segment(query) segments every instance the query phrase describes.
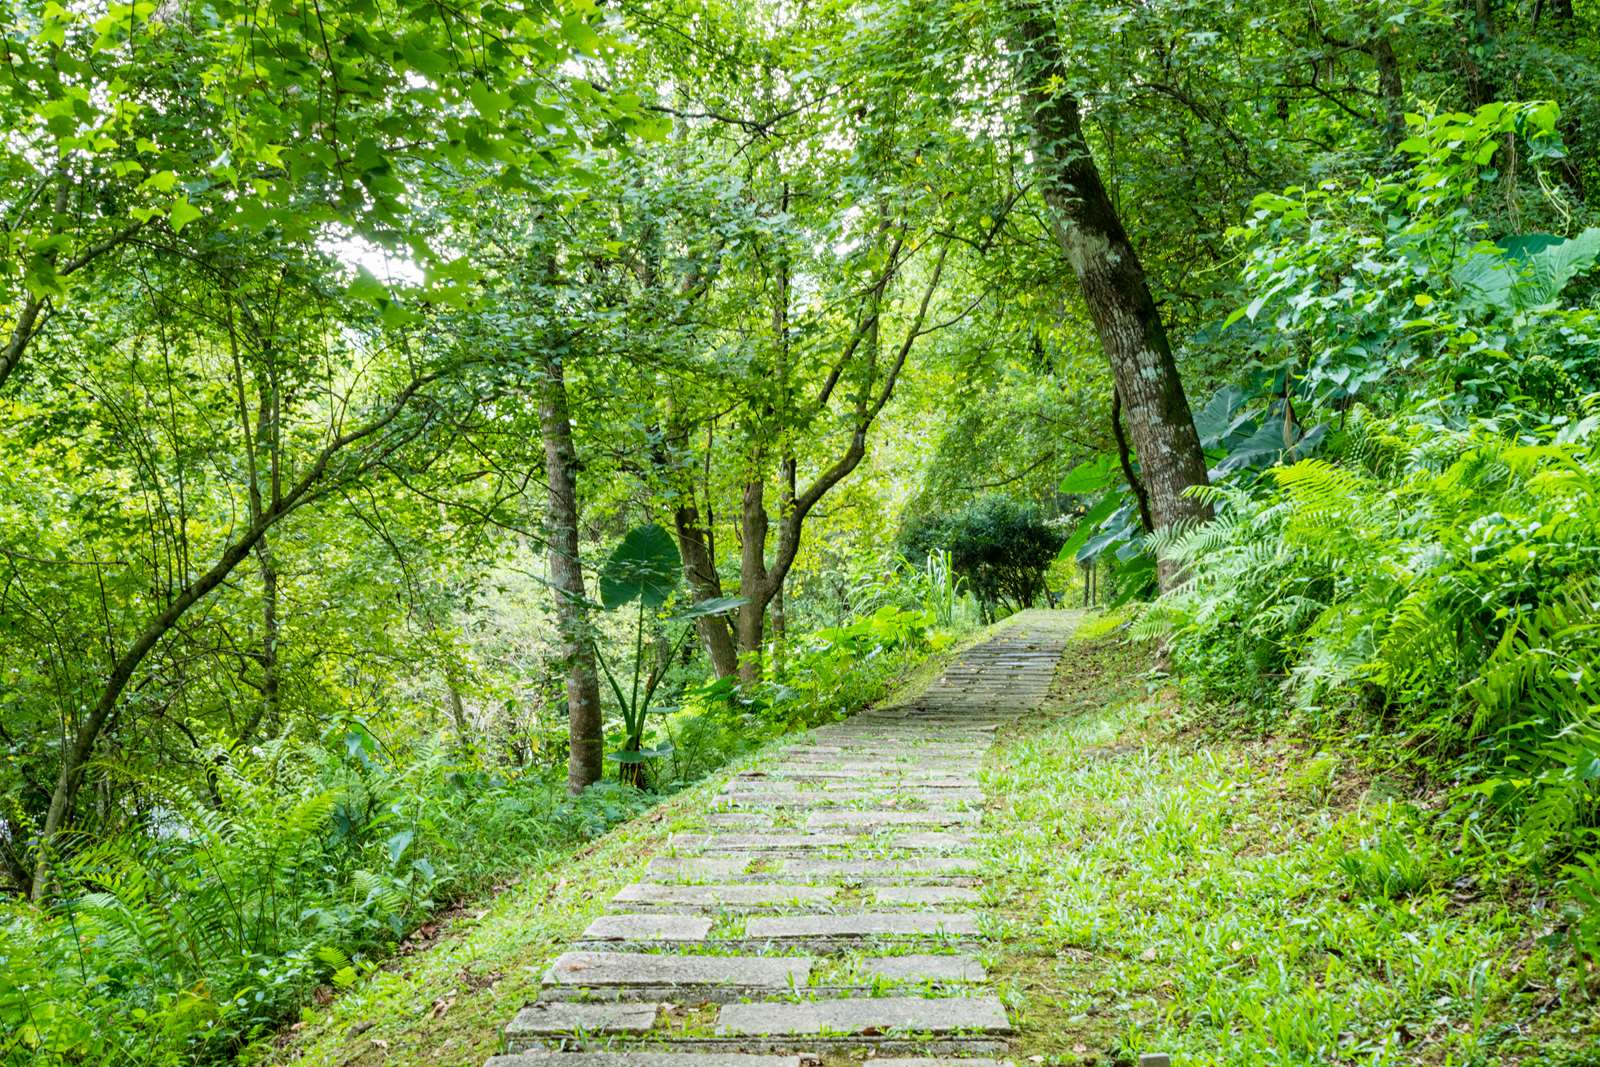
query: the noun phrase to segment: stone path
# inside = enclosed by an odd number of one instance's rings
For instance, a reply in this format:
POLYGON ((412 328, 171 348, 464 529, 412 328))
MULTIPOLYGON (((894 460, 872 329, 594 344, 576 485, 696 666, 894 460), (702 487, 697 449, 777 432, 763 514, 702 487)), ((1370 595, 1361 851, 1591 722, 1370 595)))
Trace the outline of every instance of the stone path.
POLYGON ((1003 1003, 987 989, 981 959, 986 926, 976 849, 984 801, 976 774, 998 724, 1038 704, 1048 689, 1072 622, 1066 613, 1030 612, 965 654, 912 703, 873 710, 800 736, 766 769, 743 772, 728 783, 700 828, 673 836, 669 854, 652 859, 646 880, 621 890, 583 936, 549 965, 537 1002, 522 1009, 504 1031, 507 1054, 491 1058, 488 1067, 800 1067, 801 1062, 872 1054, 875 1067, 994 1067, 1012 1031, 1003 1003))

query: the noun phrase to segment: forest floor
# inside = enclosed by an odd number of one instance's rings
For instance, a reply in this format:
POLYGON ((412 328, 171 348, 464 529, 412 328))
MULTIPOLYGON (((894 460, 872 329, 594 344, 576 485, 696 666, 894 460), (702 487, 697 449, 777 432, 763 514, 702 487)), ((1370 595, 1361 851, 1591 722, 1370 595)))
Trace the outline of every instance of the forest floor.
MULTIPOLYGON (((1351 757, 1288 741, 1223 737, 1195 729, 1170 688, 1149 679, 1148 652, 1093 633, 1091 622, 1069 648, 1045 705, 1004 725, 984 764, 979 957, 1016 1030, 1009 1052, 1016 1063, 1132 1065, 1140 1052, 1166 1052, 1179 1065, 1323 1064, 1600 1064, 1594 973, 1540 973, 1533 944, 1548 923, 1536 898, 1495 896, 1464 878, 1439 876, 1438 845, 1407 834, 1393 788, 1366 775, 1351 757)), ((658 857, 671 854, 670 835, 702 828, 720 793, 737 774, 770 766, 783 740, 616 830, 579 855, 510 885, 482 908, 458 913, 432 943, 362 981, 255 1058, 305 1067, 479 1066, 501 1047, 503 1028, 521 1005, 534 999, 546 966, 658 857)), ((897 695, 904 701, 925 687, 949 656, 929 665, 897 695)))

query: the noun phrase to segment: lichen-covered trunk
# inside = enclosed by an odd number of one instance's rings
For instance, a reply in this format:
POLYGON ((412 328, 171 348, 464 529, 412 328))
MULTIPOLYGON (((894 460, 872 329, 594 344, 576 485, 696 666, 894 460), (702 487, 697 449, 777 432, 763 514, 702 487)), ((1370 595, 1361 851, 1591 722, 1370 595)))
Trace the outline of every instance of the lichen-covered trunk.
MULTIPOLYGON (((1147 493, 1152 522, 1157 531, 1180 521, 1208 518, 1208 506, 1184 494, 1190 487, 1207 483, 1206 463, 1161 317, 1153 299, 1143 267, 1107 193, 1084 136, 1077 98, 1062 87, 1069 81, 1052 19, 1045 11, 1030 6, 1020 13, 1019 76, 1041 190, 1051 213, 1057 238, 1079 281, 1082 295, 1109 361, 1147 493)), ((1177 576, 1171 567, 1162 565, 1162 587, 1169 587, 1177 576)))
POLYGON ((548 495, 546 530, 550 576, 561 642, 561 652, 567 674, 567 699, 569 719, 568 790, 575 794, 601 779, 603 764, 603 735, 598 677, 588 615, 586 594, 579 557, 579 509, 577 491, 577 458, 572 436, 564 373, 559 359, 551 355, 545 361, 539 408, 548 495))

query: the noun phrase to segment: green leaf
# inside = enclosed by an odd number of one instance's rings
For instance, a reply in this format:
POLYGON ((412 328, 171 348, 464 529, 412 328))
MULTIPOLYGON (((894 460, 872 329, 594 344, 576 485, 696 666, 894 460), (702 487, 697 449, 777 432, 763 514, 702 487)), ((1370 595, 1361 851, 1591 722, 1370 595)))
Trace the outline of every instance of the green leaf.
POLYGON ((650 524, 630 530, 616 547, 602 568, 599 584, 600 600, 605 610, 614 610, 639 598, 647 609, 660 607, 676 588, 681 578, 681 557, 672 536, 658 524, 650 524))
POLYGON ((139 185, 140 190, 152 190, 164 194, 172 192, 175 187, 177 179, 176 173, 169 170, 154 172, 139 185))
POLYGON ((386 849, 392 863, 397 863, 415 838, 415 832, 411 830, 402 830, 391 836, 386 842, 386 849))
POLYGON ((1112 484, 1118 463, 1110 454, 1103 454, 1078 465, 1070 470, 1058 487, 1058 491, 1064 494, 1081 494, 1103 490, 1112 484))
POLYGON ((1234 427, 1236 414, 1246 399, 1245 391, 1237 385, 1228 385, 1218 390, 1201 410, 1194 414, 1193 422, 1203 448, 1213 448, 1218 446, 1234 427))
POLYGON ((749 602, 746 597, 726 597, 708 598, 695 603, 677 616, 681 620, 690 620, 698 618, 731 613, 749 602))
POLYGON ((1123 493, 1109 493, 1082 517, 1071 535, 1063 545, 1056 558, 1058 562, 1074 559, 1080 549, 1089 539, 1099 524, 1112 514, 1122 503, 1123 493))
POLYGON ((172 204, 168 212, 168 220, 174 232, 179 232, 191 222, 201 217, 202 213, 200 209, 190 204, 186 197, 178 197, 172 204))
POLYGON ((347 288, 347 293, 351 298, 375 303, 387 297, 389 292, 384 285, 364 267, 359 267, 355 278, 347 288))

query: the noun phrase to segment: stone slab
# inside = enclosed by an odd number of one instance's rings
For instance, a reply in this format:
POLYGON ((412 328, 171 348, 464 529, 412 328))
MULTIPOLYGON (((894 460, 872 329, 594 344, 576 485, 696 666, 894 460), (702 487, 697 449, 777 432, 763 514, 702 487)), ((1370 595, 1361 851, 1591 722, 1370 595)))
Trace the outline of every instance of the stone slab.
POLYGON ((560 985, 596 988, 626 986, 729 986, 747 989, 784 990, 804 986, 809 978, 813 960, 801 957, 735 957, 617 952, 569 951, 559 956, 543 977, 545 982, 560 985))
POLYGON ((865 1034, 880 1036, 886 1032, 945 1034, 956 1032, 1007 1034, 1011 1028, 1002 1004, 996 996, 964 998, 891 997, 818 1001, 799 1003, 726 1004, 719 1012, 717 1033, 734 1036, 865 1034))
POLYGON ((589 940, 703 942, 709 933, 713 920, 709 918, 687 915, 614 914, 597 917, 581 935, 589 940))
POLYGON ((542 1052, 494 1056, 487 1061, 486 1067, 801 1067, 801 1058, 797 1056, 770 1056, 716 1053, 668 1053, 646 1052, 574 1053, 542 1052))
POLYGON ((982 815, 976 811, 930 810, 926 811, 898 810, 847 810, 815 811, 807 817, 806 826, 813 829, 860 828, 916 825, 947 826, 964 826, 977 825, 982 815))
POLYGON ((744 873, 750 862, 743 858, 687 857, 673 857, 660 856, 652 858, 647 867, 647 873, 653 876, 700 879, 719 879, 739 876, 744 873))
POLYGON ((878 889, 875 895, 876 901, 881 904, 942 905, 957 903, 971 904, 980 901, 980 894, 974 889, 957 886, 891 886, 878 889))
POLYGON ((941 955, 914 954, 908 955, 869 958, 861 961, 858 969, 863 976, 898 981, 982 982, 986 977, 986 970, 978 960, 966 955, 941 955))
POLYGON ((771 905, 793 903, 826 903, 837 895, 838 887, 764 884, 680 885, 649 883, 635 883, 618 892, 613 901, 617 903, 642 904, 684 904, 710 906, 725 905, 771 905))
POLYGON ((788 834, 722 833, 716 834, 674 833, 668 841, 673 848, 717 851, 740 850, 771 850, 838 847, 850 844, 854 840, 851 836, 840 834, 816 833, 810 834, 792 833, 788 834))
POLYGON ((919 787, 978 788, 980 784, 975 775, 942 773, 910 773, 893 775, 831 769, 815 769, 779 770, 767 774, 762 780, 785 783, 798 782, 836 783, 849 787, 865 784, 877 787, 890 787, 902 783, 919 787))
POLYGON ((977 934, 976 920, 971 914, 924 912, 890 913, 760 917, 747 920, 745 934, 747 939, 842 938, 870 938, 876 936, 973 936, 977 934))
POLYGON ((583 1002, 539 1002, 523 1008, 506 1028, 506 1039, 512 1043, 525 1038, 578 1033, 609 1034, 645 1033, 653 1027, 661 1005, 657 1003, 583 1002))
POLYGON ((782 861, 779 866, 779 874, 792 877, 882 877, 924 875, 953 876, 979 873, 981 862, 974 857, 942 856, 928 856, 910 860, 855 860, 791 859, 782 861))
POLYGON ((733 827, 738 828, 750 828, 771 827, 771 816, 753 812, 717 812, 705 816, 705 825, 721 828, 733 827))
POLYGON ((954 851, 973 847, 976 842, 972 835, 933 831, 895 835, 888 843, 894 848, 937 851, 954 851))

